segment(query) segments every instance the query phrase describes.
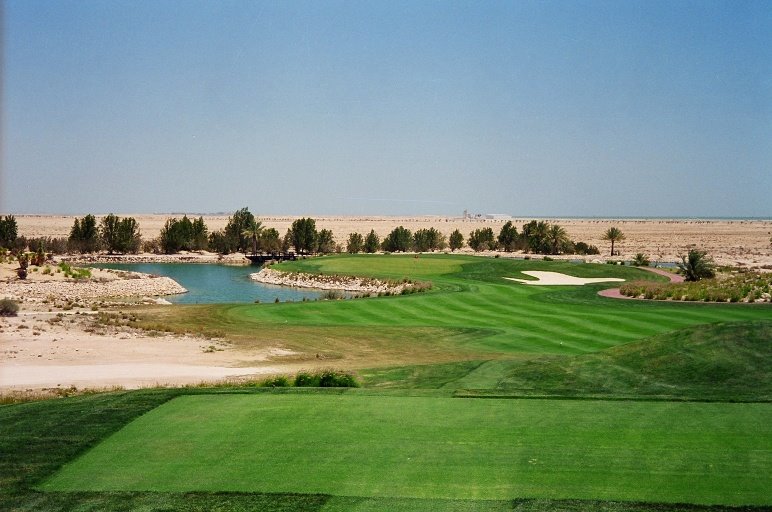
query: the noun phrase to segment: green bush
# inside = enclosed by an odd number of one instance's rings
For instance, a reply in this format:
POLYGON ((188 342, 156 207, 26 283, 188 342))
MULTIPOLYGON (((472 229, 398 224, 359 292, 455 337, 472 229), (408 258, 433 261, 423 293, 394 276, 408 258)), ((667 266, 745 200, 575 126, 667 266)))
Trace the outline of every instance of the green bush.
POLYGON ((289 387, 291 384, 289 380, 286 376, 276 376, 263 381, 260 384, 261 387, 289 387))
POLYGON ((18 303, 10 299, 2 299, 0 302, 0 316, 16 316, 19 309, 18 303))
POLYGON ((295 376, 294 383, 295 387, 359 387, 359 383, 355 379, 354 375, 346 372, 328 369, 320 371, 314 373, 302 371, 295 376))
POLYGON ((319 377, 319 387, 358 387, 359 385, 352 374, 330 370, 324 370, 319 377))
POLYGON ((294 383, 294 387, 319 387, 320 379, 318 374, 313 374, 306 372, 300 372, 295 376, 294 383))

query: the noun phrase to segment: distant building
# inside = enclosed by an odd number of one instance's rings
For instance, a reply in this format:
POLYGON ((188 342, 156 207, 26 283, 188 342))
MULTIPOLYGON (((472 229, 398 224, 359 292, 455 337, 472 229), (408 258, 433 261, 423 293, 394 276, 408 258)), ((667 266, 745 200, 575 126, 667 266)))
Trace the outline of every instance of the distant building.
POLYGON ((484 218, 488 220, 511 220, 511 215, 503 214, 485 214, 484 218))

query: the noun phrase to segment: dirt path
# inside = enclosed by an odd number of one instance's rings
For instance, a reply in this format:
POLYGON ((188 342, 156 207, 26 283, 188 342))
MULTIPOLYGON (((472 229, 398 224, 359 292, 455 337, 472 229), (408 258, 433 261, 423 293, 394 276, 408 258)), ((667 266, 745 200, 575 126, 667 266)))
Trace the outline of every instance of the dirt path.
MULTIPOLYGON (((671 283, 679 283, 684 282, 684 277, 661 269, 649 267, 638 267, 640 268, 668 278, 671 283)), ((636 297, 632 297, 621 294, 620 288, 613 288, 599 291, 598 294, 603 297, 619 299, 636 299, 636 297)))

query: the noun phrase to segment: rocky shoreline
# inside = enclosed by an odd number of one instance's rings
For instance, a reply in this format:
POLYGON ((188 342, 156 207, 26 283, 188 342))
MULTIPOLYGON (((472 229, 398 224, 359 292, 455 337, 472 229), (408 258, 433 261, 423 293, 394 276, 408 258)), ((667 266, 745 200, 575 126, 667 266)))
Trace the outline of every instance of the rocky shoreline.
POLYGON ((257 272, 249 275, 252 280, 266 284, 303 288, 327 290, 337 290, 350 292, 376 294, 384 293, 401 294, 403 290, 415 286, 411 283, 387 281, 373 278, 289 272, 278 271, 270 268, 264 268, 257 272))
POLYGON ((74 280, 30 282, 20 281, 0 283, 0 297, 7 298, 23 302, 36 302, 53 298, 60 301, 79 301, 112 298, 134 298, 141 299, 186 293, 186 289, 169 277, 152 276, 147 274, 131 273, 131 276, 108 281, 96 280, 74 280))
POLYGON ((200 252, 183 252, 175 254, 158 254, 150 253, 128 254, 98 254, 66 255, 58 256, 55 260, 79 264, 100 263, 124 263, 128 264, 141 263, 188 263, 211 264, 240 265, 249 265, 250 261, 241 253, 235 253, 227 255, 223 255, 216 253, 202 251, 200 252))

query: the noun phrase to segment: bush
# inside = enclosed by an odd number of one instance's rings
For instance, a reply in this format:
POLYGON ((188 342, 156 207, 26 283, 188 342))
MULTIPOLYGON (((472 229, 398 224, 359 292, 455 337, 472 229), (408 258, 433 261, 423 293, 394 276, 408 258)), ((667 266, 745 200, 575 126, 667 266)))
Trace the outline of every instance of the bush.
POLYGON ((294 383, 294 387, 319 387, 320 379, 318 374, 314 374, 306 372, 300 372, 295 376, 294 383))
POLYGON ((632 265, 638 267, 646 267, 650 265, 650 261, 645 254, 639 252, 635 256, 632 261, 632 265))
POLYGON ((2 299, 0 302, 0 316, 16 316, 19 309, 18 303, 10 299, 2 299))
POLYGON ((323 300, 340 300, 344 298, 343 292, 336 290, 327 290, 323 292, 320 298, 323 300))
POLYGON ((358 384, 352 374, 330 370, 324 370, 319 377, 319 387, 358 387, 358 384))
POLYGON ((350 387, 360 387, 353 374, 346 372, 328 369, 313 373, 309 372, 299 372, 294 379, 294 383, 295 387, 339 387, 343 388, 350 387))
POLYGON ((262 387, 289 387, 290 383, 289 379, 285 376, 278 376, 276 377, 270 378, 261 382, 260 385, 262 387))

